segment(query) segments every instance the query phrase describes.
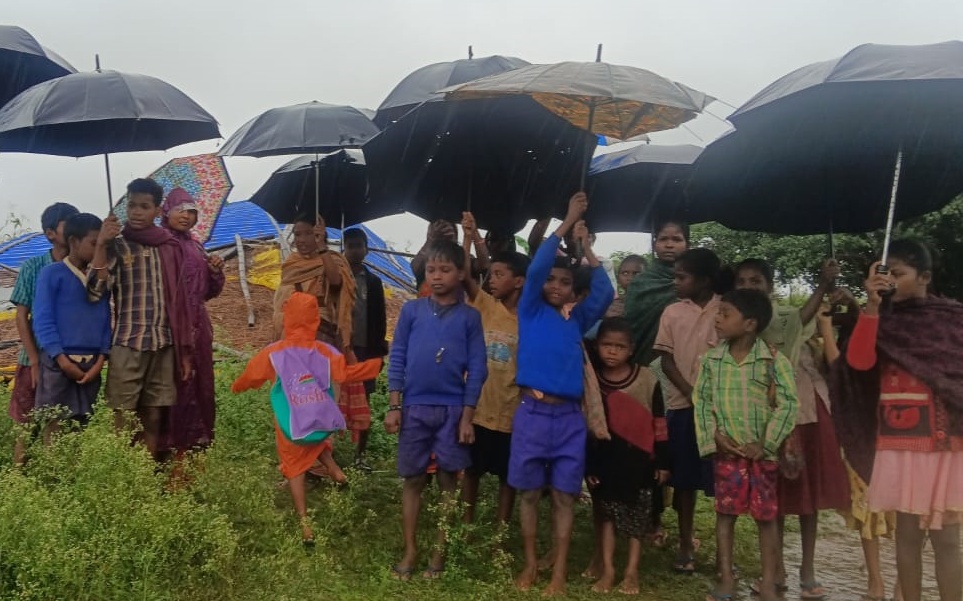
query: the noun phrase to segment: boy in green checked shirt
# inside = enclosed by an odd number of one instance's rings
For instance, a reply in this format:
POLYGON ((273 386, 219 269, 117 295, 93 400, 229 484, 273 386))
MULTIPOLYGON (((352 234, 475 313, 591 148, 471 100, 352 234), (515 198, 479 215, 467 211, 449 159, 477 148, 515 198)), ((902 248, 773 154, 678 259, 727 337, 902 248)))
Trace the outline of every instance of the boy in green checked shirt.
POLYGON ((739 515, 749 514, 757 523, 763 573, 760 593, 762 601, 775 601, 778 597, 776 589, 776 560, 779 543, 777 525, 778 503, 779 447, 792 431, 796 420, 797 400, 793 370, 789 360, 757 337, 772 320, 772 307, 766 295, 756 290, 736 290, 722 297, 715 325, 721 344, 705 354, 692 397, 695 410, 697 441, 702 456, 713 456, 715 481, 717 554, 721 578, 718 588, 707 597, 707 601, 728 601, 735 592, 732 565, 735 521, 739 515))

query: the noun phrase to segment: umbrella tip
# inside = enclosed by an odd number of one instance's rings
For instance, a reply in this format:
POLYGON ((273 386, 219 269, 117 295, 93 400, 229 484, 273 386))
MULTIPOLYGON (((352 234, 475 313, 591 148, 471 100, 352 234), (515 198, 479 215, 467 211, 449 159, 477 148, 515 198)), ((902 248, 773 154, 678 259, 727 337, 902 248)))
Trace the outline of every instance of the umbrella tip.
POLYGON ((468 47, 468 57, 469 59, 473 59, 473 48, 470 44, 468 47))
POLYGON ((95 54, 95 70, 100 73, 101 69, 99 54, 95 54))
POLYGON ((599 43, 597 47, 597 51, 596 60, 595 62, 601 62, 602 56, 602 54, 603 44, 599 43))

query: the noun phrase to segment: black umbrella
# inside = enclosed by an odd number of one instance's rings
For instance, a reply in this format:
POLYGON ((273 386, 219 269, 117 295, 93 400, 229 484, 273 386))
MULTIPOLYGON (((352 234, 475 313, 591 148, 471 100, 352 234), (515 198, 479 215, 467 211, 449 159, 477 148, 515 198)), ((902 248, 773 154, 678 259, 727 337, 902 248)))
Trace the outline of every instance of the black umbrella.
POLYGON ((690 215, 696 220, 716 220, 731 228, 785 234, 870 231, 888 223, 937 210, 963 190, 963 41, 922 46, 861 45, 840 58, 803 67, 774 82, 729 117, 737 130, 710 144, 699 159, 688 191, 690 215))
POLYGON ((29 33, 20 27, 8 25, 0 25, 0 108, 21 92, 39 83, 76 72, 74 68, 57 54, 44 47, 29 33))
POLYGON ((176 87, 154 77, 110 71, 96 71, 72 74, 39 84, 20 94, 0 110, 0 151, 44 154, 79 157, 103 154, 105 158, 109 200, 112 204, 108 153, 150 150, 165 150, 186 143, 220 137, 216 119, 176 87))
POLYGON ((443 99, 444 95, 437 92, 441 89, 511 70, 530 63, 519 58, 496 55, 478 58, 474 58, 470 47, 469 58, 448 62, 435 63, 415 70, 399 82, 380 105, 373 121, 382 128, 399 119, 409 111, 426 101, 443 99))
POLYGON ((656 220, 668 218, 685 219, 685 188, 693 169, 693 164, 703 149, 693 145, 665 145, 643 144, 625 150, 607 153, 594 158, 589 171, 587 190, 591 201, 586 219, 594 232, 619 231, 651 232, 656 220))
POLYGON ((579 188, 580 172, 595 145, 595 137, 546 110, 529 96, 514 96, 494 99, 426 102, 387 128, 362 148, 368 161, 369 194, 372 201, 431 220, 442 218, 458 222, 462 211, 472 210, 482 228, 515 232, 530 219, 552 214, 579 188))
POLYGON ((295 158, 277 169, 252 197, 251 201, 261 207, 280 223, 292 223, 299 216, 313 210, 318 213, 329 223, 340 223, 351 225, 389 215, 395 211, 387 210, 367 201, 367 168, 362 150, 346 149, 318 157, 311 155, 295 158), (316 205, 315 187, 316 167, 319 181, 320 206, 316 205))

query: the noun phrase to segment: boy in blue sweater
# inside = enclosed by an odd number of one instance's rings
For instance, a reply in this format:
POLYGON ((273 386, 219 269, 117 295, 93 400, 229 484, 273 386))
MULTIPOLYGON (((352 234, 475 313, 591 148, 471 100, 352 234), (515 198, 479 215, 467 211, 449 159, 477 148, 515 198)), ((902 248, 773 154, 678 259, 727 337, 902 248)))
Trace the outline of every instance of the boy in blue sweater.
POLYGON ((537 575, 536 535, 538 502, 545 487, 551 488, 555 525, 555 560, 551 582, 545 595, 565 594, 568 551, 571 537, 575 503, 584 476, 587 430, 581 407, 583 392, 583 353, 581 342, 584 335, 604 314, 614 297, 614 289, 603 267, 592 251, 587 228, 581 219, 588 206, 587 196, 580 192, 571 197, 565 221, 539 248, 530 265, 518 307, 519 337, 517 382, 522 394, 522 401, 514 417, 508 484, 521 492, 520 513, 526 564, 515 582, 520 589, 527 590, 534 585, 537 575), (574 275, 569 261, 555 258, 560 242, 571 231, 581 244, 592 271, 589 295, 574 307, 574 275))
MULTIPOLYGON (((69 253, 61 262, 51 264, 43 269, 38 280, 34 305, 34 333, 41 349, 40 360, 41 373, 37 384, 36 409, 58 407, 68 417, 83 424, 87 421, 100 388, 102 369, 111 345, 109 297, 105 296, 95 303, 88 303, 86 289, 88 265, 92 259, 102 223, 95 215, 80 213, 69 218, 64 227, 64 235, 68 243, 69 253)), ((55 418, 47 427, 45 437, 58 426, 55 418)))
MULTIPOLYGON (((392 568, 395 578, 408 580, 414 570, 417 557, 416 532, 422 493, 427 482, 427 470, 431 454, 436 457, 439 488, 448 496, 453 495, 457 486, 457 473, 470 465, 470 446, 474 441, 473 416, 482 387, 487 375, 487 354, 481 319, 478 311, 462 302, 462 283, 464 279, 464 252, 454 241, 442 240, 431 243, 426 254, 425 281, 431 292, 431 296, 408 302, 400 313, 391 347, 388 374, 390 398, 384 426, 389 433, 399 432, 397 471, 404 480, 402 506, 405 553, 401 561, 392 568)), ((444 532, 439 530, 437 547, 424 574, 426 578, 438 578, 444 570, 444 532)))

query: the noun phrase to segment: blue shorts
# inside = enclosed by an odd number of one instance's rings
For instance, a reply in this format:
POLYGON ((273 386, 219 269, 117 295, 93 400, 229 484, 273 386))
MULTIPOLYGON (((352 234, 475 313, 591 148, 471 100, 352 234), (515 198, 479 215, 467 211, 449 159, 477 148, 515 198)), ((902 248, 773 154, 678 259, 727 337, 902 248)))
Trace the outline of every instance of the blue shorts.
POLYGON ((439 471, 456 472, 466 469, 471 463, 469 446, 459 444, 458 432, 463 406, 404 405, 402 409, 401 426, 398 445, 397 468, 400 476, 406 478, 424 475, 427 471, 431 455, 434 454, 439 471))
POLYGON ((672 457, 671 480, 670 484, 674 489, 689 491, 702 491, 708 496, 714 496, 714 487, 713 466, 712 461, 701 459, 697 442, 695 426, 694 409, 690 408, 666 411, 666 418, 670 451, 672 457))
POLYGON ((585 461, 587 430, 580 404, 575 402, 552 404, 541 402, 524 395, 514 417, 508 475, 508 484, 515 489, 524 491, 541 489, 547 486, 564 493, 575 495, 580 494, 585 470, 585 461))

